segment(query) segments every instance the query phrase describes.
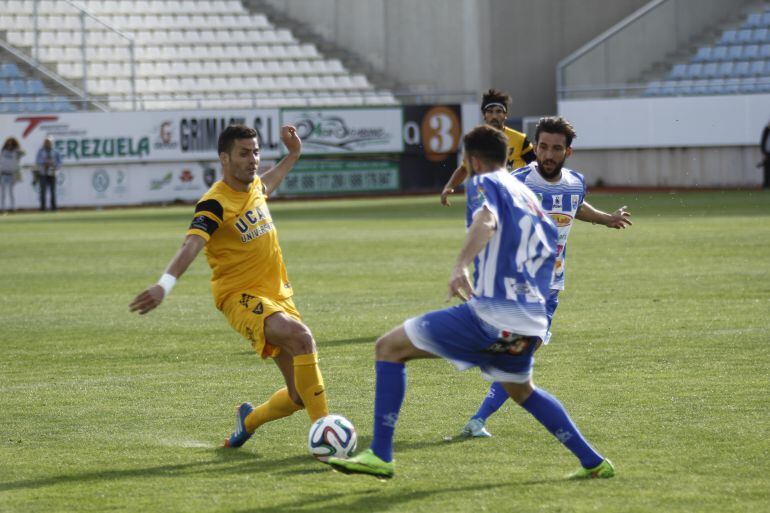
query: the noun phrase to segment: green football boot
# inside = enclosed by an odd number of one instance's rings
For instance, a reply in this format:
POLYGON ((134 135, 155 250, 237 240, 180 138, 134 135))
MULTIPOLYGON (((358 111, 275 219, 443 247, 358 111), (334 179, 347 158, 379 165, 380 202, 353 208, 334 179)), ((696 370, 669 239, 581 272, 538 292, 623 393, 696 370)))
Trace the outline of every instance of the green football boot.
POLYGON ((569 479, 579 479, 602 478, 609 478, 615 476, 615 468, 609 459, 604 459, 599 465, 593 468, 585 469, 587 468, 581 468, 569 476, 569 479))
POLYGON ((394 461, 386 462, 375 455, 371 449, 368 449, 355 456, 345 459, 330 457, 327 463, 332 466, 335 470, 348 474, 358 473, 361 474, 367 474, 384 479, 388 479, 393 477, 395 470, 394 461))

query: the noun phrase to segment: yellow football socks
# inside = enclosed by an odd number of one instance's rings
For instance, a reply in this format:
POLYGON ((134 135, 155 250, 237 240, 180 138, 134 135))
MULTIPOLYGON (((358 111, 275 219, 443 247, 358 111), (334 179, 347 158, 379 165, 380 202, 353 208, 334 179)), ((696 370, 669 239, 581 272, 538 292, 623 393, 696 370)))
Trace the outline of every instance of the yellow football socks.
POLYGON ((316 353, 293 356, 295 386, 299 395, 302 400, 309 415, 312 421, 328 415, 328 409, 326 396, 323 379, 318 364, 318 358, 316 353))
POLYGON ((287 388, 285 387, 276 392, 265 402, 254 409, 246 418, 244 422, 245 428, 249 433, 253 433, 258 427, 267 422, 286 417, 303 408, 303 406, 295 403, 290 398, 287 388))

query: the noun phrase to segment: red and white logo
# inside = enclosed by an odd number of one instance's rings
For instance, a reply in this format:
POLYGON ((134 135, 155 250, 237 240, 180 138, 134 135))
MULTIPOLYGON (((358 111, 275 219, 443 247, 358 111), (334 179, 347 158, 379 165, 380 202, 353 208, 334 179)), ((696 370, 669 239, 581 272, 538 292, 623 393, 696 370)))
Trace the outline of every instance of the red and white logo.
POLYGON ((38 126, 42 123, 49 122, 58 121, 59 117, 57 116, 25 116, 21 117, 18 117, 14 120, 17 122, 27 122, 28 124, 26 128, 22 134, 22 137, 25 138, 38 126))

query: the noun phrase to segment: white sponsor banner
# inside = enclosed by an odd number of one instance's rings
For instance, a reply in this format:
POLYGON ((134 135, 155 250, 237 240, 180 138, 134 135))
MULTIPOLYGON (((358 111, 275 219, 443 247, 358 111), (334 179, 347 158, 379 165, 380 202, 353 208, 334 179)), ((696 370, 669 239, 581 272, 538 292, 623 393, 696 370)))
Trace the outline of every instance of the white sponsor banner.
POLYGON ((397 153, 403 151, 402 128, 402 108, 351 108, 349 109, 282 109, 281 114, 281 123, 294 125, 303 143, 303 154, 350 154, 373 153, 397 153))
POLYGON ((133 162, 184 161, 217 159, 217 143, 220 132, 229 124, 242 123, 257 129, 263 157, 276 158, 284 151, 280 142, 279 109, 122 112, 103 112, 0 115, 0 134, 4 137, 15 136, 26 153, 22 165, 33 165, 36 154, 46 136, 51 135, 54 139, 56 148, 61 152, 64 166, 105 163, 133 162))
POLYGON ((654 98, 571 100, 558 101, 559 113, 573 124, 578 134, 573 145, 576 149, 652 148, 731 146, 759 145, 762 129, 767 124, 770 113, 770 95, 764 94, 734 95, 654 98))
MULTIPOLYGON (((181 200, 191 202, 198 200, 221 175, 220 165, 218 161, 203 162, 131 164, 86 165, 73 168, 64 168, 57 173, 57 207, 82 207, 122 205, 135 205, 147 203, 163 203, 181 200)), ((36 209, 40 206, 39 187, 33 183, 33 175, 30 169, 23 169, 21 182, 17 183, 14 190, 17 209, 36 209)), ((50 207, 50 199, 47 199, 46 209, 50 207)))

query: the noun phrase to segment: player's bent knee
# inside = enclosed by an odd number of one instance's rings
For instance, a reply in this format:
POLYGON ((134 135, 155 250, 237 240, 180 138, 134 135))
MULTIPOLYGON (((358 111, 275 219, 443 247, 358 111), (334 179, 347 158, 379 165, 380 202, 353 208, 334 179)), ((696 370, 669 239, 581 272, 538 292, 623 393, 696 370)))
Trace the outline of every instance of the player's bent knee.
POLYGON ((416 353, 419 352, 407 337, 403 327, 399 327, 384 335, 377 340, 375 344, 375 355, 377 360, 399 363, 405 362, 417 356, 416 353))
POLYGON ((399 348, 396 340, 385 335, 377 339, 378 340, 374 344, 374 354, 377 360, 389 362, 400 362, 399 348))
POLYGON ((304 324, 296 320, 285 315, 274 315, 265 320, 265 331, 266 337, 271 343, 284 349, 293 355, 314 353, 316 350, 315 342, 311 332, 304 324))
POLYGON ((312 335, 308 329, 297 329, 292 331, 288 336, 287 345, 290 352, 295 355, 316 353, 316 349, 315 342, 312 335))
POLYGON ((534 390, 533 382, 530 380, 524 383, 501 383, 508 394, 519 406, 527 400, 534 390))

